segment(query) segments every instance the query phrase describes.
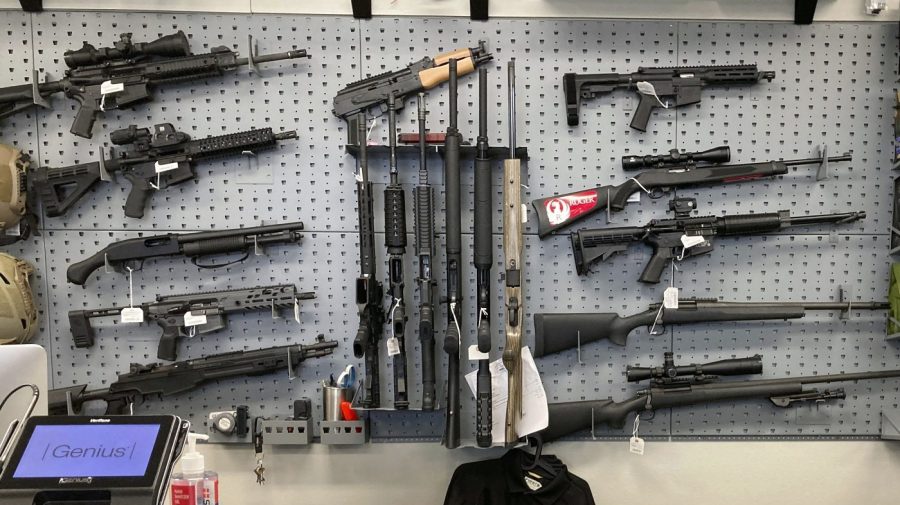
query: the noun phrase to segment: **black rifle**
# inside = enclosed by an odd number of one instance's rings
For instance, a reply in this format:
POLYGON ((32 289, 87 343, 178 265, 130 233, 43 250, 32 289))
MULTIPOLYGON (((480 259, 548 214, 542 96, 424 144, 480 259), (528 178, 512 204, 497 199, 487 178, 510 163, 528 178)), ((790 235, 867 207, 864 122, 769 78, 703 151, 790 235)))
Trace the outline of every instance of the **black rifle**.
POLYGON ((357 184, 361 275, 357 278, 355 290, 359 317, 359 324, 353 347, 355 358, 365 358, 364 394, 360 404, 367 408, 376 408, 380 407, 379 344, 382 336, 385 317, 383 306, 383 286, 377 277, 375 250, 374 201, 373 186, 368 177, 368 170, 366 128, 364 117, 360 117, 357 123, 359 137, 362 141, 360 145, 359 158, 359 173, 357 184))
POLYGON ((109 110, 129 107, 152 100, 151 88, 161 84, 204 79, 217 76, 245 65, 255 68, 255 64, 310 57, 304 49, 268 55, 251 55, 247 58, 239 58, 237 53, 224 46, 214 47, 206 54, 192 55, 186 35, 181 31, 147 43, 133 43, 130 33, 122 34, 114 47, 96 49, 85 41, 82 49, 64 52, 64 60, 68 67, 62 80, 38 84, 36 77, 32 84, 0 88, 0 119, 37 104, 46 105, 45 97, 60 91, 80 104, 70 133, 90 139, 97 114, 109 110))
POLYGON ((640 101, 632 117, 631 127, 644 132, 653 109, 659 106, 666 108, 695 104, 701 102, 701 92, 704 87, 716 85, 755 84, 764 79, 770 82, 775 78, 775 71, 758 71, 756 64, 750 65, 727 65, 684 67, 639 67, 637 72, 630 74, 585 74, 567 73, 563 75, 563 85, 568 126, 577 126, 579 122, 579 112, 581 101, 602 94, 609 93, 620 87, 634 88, 640 94, 640 101), (670 104, 662 101, 663 97, 672 97, 675 101, 670 104))
POLYGON ((492 400, 490 362, 489 355, 492 346, 491 341, 490 302, 492 278, 490 274, 493 261, 492 233, 493 229, 492 178, 487 131, 487 69, 479 68, 479 134, 477 140, 477 152, 474 164, 474 191, 475 195, 474 212, 474 264, 476 271, 477 324, 476 328, 478 352, 485 353, 486 359, 479 359, 476 384, 476 442, 479 447, 489 447, 492 443, 492 400))
POLYGON ((298 138, 295 130, 275 134, 271 128, 265 128, 201 139, 192 140, 188 134, 178 131, 169 122, 153 126, 152 130, 133 126, 112 132, 109 137, 112 144, 123 147, 118 151, 110 149, 110 159, 59 168, 37 168, 31 176, 31 190, 40 197, 47 217, 56 217, 64 214, 99 181, 120 171, 132 186, 125 203, 124 212, 127 217, 143 218, 146 205, 153 192, 195 179, 194 164, 200 160, 239 155, 247 151, 255 152, 276 147, 280 141, 298 138))
POLYGON ((682 372, 676 372, 680 367, 669 369, 675 376, 646 369, 635 369, 628 373, 634 377, 653 378, 651 385, 640 391, 633 397, 617 403, 611 399, 549 404, 549 427, 539 433, 542 441, 551 441, 604 423, 613 428, 623 428, 629 414, 707 403, 753 398, 768 398, 776 407, 788 407, 801 402, 811 401, 818 402, 845 398, 844 389, 805 389, 804 385, 893 378, 900 377, 900 370, 892 370, 760 380, 747 380, 719 382, 716 376, 703 375, 715 369, 717 375, 733 375, 743 373, 755 373, 755 357, 697 366, 702 373, 696 375, 689 366, 682 372), (678 377, 685 374, 691 377, 678 377))
POLYGON ((459 390, 461 322, 461 291, 461 206, 460 202, 461 186, 459 161, 461 137, 457 125, 457 60, 451 59, 449 63, 449 121, 446 133, 444 159, 445 179, 447 288, 448 323, 442 348, 448 355, 447 401, 445 427, 443 442, 446 447, 451 449, 459 447, 460 431, 460 394, 459 390))
POLYGON ((851 223, 866 217, 866 212, 854 212, 807 216, 791 216, 789 211, 735 215, 690 217, 691 212, 696 208, 696 198, 682 198, 671 201, 669 207, 676 216, 671 219, 652 220, 648 225, 641 227, 618 227, 579 231, 572 234, 571 239, 576 270, 579 275, 586 275, 591 264, 608 259, 618 252, 625 251, 631 243, 642 242, 654 249, 652 255, 638 280, 644 283, 658 283, 662 273, 671 260, 697 256, 711 252, 713 248, 713 238, 720 236, 752 235, 778 231, 789 227, 822 224, 834 225, 851 223))
POLYGON ((485 42, 479 42, 479 47, 459 49, 437 55, 433 58, 426 57, 400 70, 372 76, 350 84, 337 93, 333 101, 333 113, 347 122, 348 128, 348 144, 360 145, 360 140, 366 138, 357 135, 358 128, 356 124, 359 113, 366 113, 369 109, 378 108, 385 110, 390 96, 394 95, 398 111, 403 108, 406 100, 416 94, 432 88, 448 80, 448 62, 452 60, 458 61, 458 74, 463 75, 473 72, 476 67, 492 59, 492 55, 486 51, 485 42))
MULTIPOLYGON (((147 302, 135 307, 141 310, 145 321, 154 322, 163 329, 158 348, 158 358, 171 361, 177 359, 177 340, 182 337, 214 332, 227 327, 227 314, 263 311, 272 311, 293 306, 301 300, 316 298, 313 292, 298 292, 293 284, 278 285, 177 295, 160 295, 152 302, 147 302)), ((119 316, 124 306, 100 309, 76 310, 68 312, 70 327, 76 348, 88 348, 94 345, 95 336, 90 320, 94 318, 119 316)))
POLYGON ((256 350, 239 351, 213 355, 169 364, 154 363, 145 365, 131 364, 129 372, 122 374, 105 389, 87 391, 86 384, 49 390, 48 410, 51 415, 65 415, 71 407, 74 412, 80 411, 83 404, 92 401, 103 400, 107 403, 106 414, 128 414, 130 404, 149 396, 166 397, 190 391, 210 381, 234 377, 263 375, 287 368, 291 371, 306 359, 329 356, 338 345, 338 341, 325 341, 321 334, 313 345, 289 345, 256 350))
POLYGON ((173 233, 122 240, 112 243, 83 261, 70 265, 67 270, 68 282, 79 285, 84 285, 89 276, 99 268, 108 265, 119 271, 124 267, 129 267, 133 270, 140 270, 145 260, 152 258, 179 256, 191 257, 191 262, 202 268, 217 268, 233 264, 249 257, 251 248, 274 244, 295 243, 301 239, 302 222, 184 234, 173 233), (202 264, 198 262, 201 257, 232 252, 243 251, 243 257, 220 265, 202 264))
POLYGON ((621 161, 623 170, 631 171, 656 168, 665 169, 675 166, 692 168, 699 164, 713 164, 730 162, 731 158, 730 146, 719 146, 705 151, 697 152, 682 152, 676 149, 670 150, 668 154, 658 155, 631 155, 623 156, 621 161))
POLYGON ((559 352, 608 338, 612 344, 624 346, 630 333, 636 328, 645 327, 656 330, 653 334, 659 334, 668 325, 716 322, 783 320, 804 318, 808 311, 834 311, 847 312, 855 310, 884 310, 890 307, 888 302, 722 302, 715 299, 681 298, 677 308, 666 308, 660 303, 651 304, 647 310, 633 315, 623 317, 616 313, 538 313, 534 315, 535 341, 534 356, 538 357, 559 352))
POLYGON ((437 284, 434 274, 434 259, 435 247, 433 191, 429 184, 426 157, 426 120, 425 97, 423 93, 418 93, 419 158, 419 184, 414 188, 416 249, 419 262, 419 274, 417 280, 419 287, 419 335, 422 353, 422 382, 423 386, 422 409, 431 412, 435 406, 435 384, 436 380, 435 363, 435 327, 434 323, 435 307, 435 291, 437 284))
POLYGON ((405 344, 405 334, 407 318, 404 291, 404 272, 403 265, 407 242, 405 199, 405 193, 399 182, 396 152, 396 116, 395 97, 391 95, 388 102, 390 157, 389 155, 390 180, 384 191, 385 240, 388 256, 388 280, 391 305, 388 311, 389 323, 392 329, 393 346, 389 338, 388 353, 393 355, 394 409, 407 409, 409 405, 407 378, 407 360, 405 344))
POLYGON ((675 188, 752 181, 765 177, 772 177, 789 173, 787 167, 847 161, 852 161, 852 156, 848 153, 842 156, 783 161, 774 161, 732 165, 702 166, 698 167, 689 163, 681 165, 668 167, 664 170, 652 170, 640 173, 617 186, 601 186, 596 188, 540 199, 533 200, 532 204, 538 217, 538 234, 542 238, 557 230, 607 208, 611 211, 620 211, 624 209, 629 197, 635 193, 643 191, 650 193, 650 198, 657 198, 675 188))

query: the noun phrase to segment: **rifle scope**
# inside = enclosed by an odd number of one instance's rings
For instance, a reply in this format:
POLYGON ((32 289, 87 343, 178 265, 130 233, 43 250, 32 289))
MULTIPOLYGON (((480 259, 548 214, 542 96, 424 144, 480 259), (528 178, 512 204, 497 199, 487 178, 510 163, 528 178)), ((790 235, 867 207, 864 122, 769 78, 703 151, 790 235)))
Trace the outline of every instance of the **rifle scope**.
POLYGON ((678 377, 687 376, 700 377, 705 375, 726 376, 757 374, 762 373, 762 359, 760 355, 747 358, 727 359, 699 365, 695 364, 684 366, 675 366, 672 352, 665 352, 664 357, 664 365, 659 367, 641 367, 627 366, 626 371, 627 382, 637 382, 650 379, 661 381, 669 381, 678 377))
POLYGON ((64 61, 69 68, 76 68, 91 65, 102 64, 110 61, 148 56, 178 57, 190 55, 190 47, 186 35, 180 30, 174 34, 161 37, 154 41, 143 43, 133 43, 131 39, 132 33, 124 33, 120 35, 120 40, 111 47, 96 48, 86 42, 81 49, 64 52, 64 61))
POLYGON ((671 150, 668 154, 661 155, 627 156, 622 156, 622 166, 624 170, 629 171, 640 170, 648 168, 665 168, 677 165, 681 165, 701 163, 708 163, 708 164, 729 162, 731 153, 729 146, 721 146, 700 152, 680 152, 676 149, 671 150))

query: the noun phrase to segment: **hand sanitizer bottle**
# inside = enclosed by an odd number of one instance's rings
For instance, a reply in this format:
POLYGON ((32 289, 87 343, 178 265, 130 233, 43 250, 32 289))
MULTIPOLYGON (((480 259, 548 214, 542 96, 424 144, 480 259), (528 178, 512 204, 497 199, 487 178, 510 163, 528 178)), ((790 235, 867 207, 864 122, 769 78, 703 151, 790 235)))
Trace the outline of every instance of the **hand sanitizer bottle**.
POLYGON ((193 433, 188 433, 187 449, 181 458, 181 473, 174 474, 171 479, 171 497, 172 505, 219 505, 218 476, 215 472, 205 470, 204 456, 196 451, 196 443, 197 439, 208 440, 209 436, 193 433))

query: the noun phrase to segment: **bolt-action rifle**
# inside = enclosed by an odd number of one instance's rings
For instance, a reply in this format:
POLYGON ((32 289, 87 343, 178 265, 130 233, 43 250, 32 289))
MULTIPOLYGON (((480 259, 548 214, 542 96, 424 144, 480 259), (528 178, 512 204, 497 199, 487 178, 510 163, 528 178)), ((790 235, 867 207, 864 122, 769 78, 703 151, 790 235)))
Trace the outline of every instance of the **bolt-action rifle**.
POLYGON ((653 303, 643 312, 623 317, 616 313, 534 313, 535 341, 534 357, 538 357, 571 349, 593 342, 605 339, 616 345, 625 346, 630 333, 636 328, 645 327, 654 330, 653 334, 659 334, 669 325, 715 322, 782 320, 803 318, 810 311, 833 311, 846 312, 858 310, 887 310, 890 306, 888 302, 724 302, 714 299, 680 298, 677 308, 667 308, 661 303, 653 303))
POLYGON ((805 402, 822 402, 846 398, 844 389, 806 389, 805 385, 895 378, 900 376, 900 370, 891 370, 759 380, 719 381, 719 375, 740 375, 761 372, 760 356, 684 367, 674 365, 671 353, 667 353, 663 367, 644 368, 630 367, 626 373, 630 382, 651 379, 651 384, 631 398, 616 403, 613 399, 549 404, 549 427, 538 433, 543 441, 550 441, 603 424, 613 428, 623 428, 630 413, 652 412, 663 409, 724 401, 757 398, 768 398, 774 406, 784 408, 805 402))

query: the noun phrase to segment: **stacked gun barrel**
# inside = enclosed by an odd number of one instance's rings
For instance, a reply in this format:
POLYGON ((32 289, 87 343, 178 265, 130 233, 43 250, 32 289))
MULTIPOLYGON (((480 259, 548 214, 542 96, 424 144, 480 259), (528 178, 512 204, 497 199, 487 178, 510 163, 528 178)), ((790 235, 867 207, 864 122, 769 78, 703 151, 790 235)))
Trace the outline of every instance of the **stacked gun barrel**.
MULTIPOLYGON (((488 71, 504 69, 482 41, 347 84, 334 95, 332 114, 343 123, 353 180, 341 198, 356 204, 356 230, 340 232, 358 241, 358 252, 324 260, 349 273, 345 289, 354 299, 328 305, 327 312, 342 304, 351 313, 346 368, 338 380, 322 381, 323 395, 350 376, 349 395, 337 403, 342 415, 375 419, 380 410, 403 411, 396 416, 433 416, 445 447, 514 445, 531 436, 546 442, 605 426, 622 429, 633 415, 636 434, 642 413, 705 403, 763 398, 778 408, 846 399, 844 388, 816 388, 811 385, 900 377, 900 369, 742 380, 731 377, 764 373, 764 356, 729 357, 705 363, 676 364, 674 349, 665 349, 662 364, 628 366, 623 381, 648 384, 624 400, 593 399, 547 404, 548 425, 534 427, 529 409, 543 408, 533 370, 548 355, 577 352, 602 340, 621 347, 678 325, 801 320, 811 313, 842 314, 890 310, 888 301, 856 301, 841 291, 839 300, 751 301, 761 294, 747 290, 735 301, 680 295, 676 272, 691 272, 698 258, 712 254, 719 238, 740 243, 747 236, 802 232, 833 236, 859 226, 867 212, 850 208, 831 213, 797 212, 774 200, 737 215, 699 207, 705 198, 693 193, 704 188, 779 178, 804 186, 817 167, 816 182, 827 186, 828 165, 853 162, 851 152, 830 157, 825 149, 807 158, 733 163, 729 145, 623 153, 621 184, 599 184, 531 200, 530 211, 523 198, 542 189, 527 186, 527 148, 544 149, 530 118, 536 101, 550 99, 534 91, 526 76, 516 88, 516 59, 506 60, 506 115, 488 109, 502 104, 491 95, 488 71), (539 268, 532 252, 539 240, 553 240, 572 277, 586 285, 619 257, 640 246, 649 248, 646 262, 636 280, 658 299, 636 313, 621 315, 614 308, 576 312, 537 312, 544 286, 525 289, 529 273, 539 268), (645 223, 575 229, 575 225, 625 210, 635 195, 670 196, 667 216, 656 216, 645 223), (477 131, 468 131, 475 121, 460 120, 460 105, 477 103, 477 131), (384 144, 370 139, 379 126, 386 129, 384 144), (440 161, 443 181, 429 167, 429 161, 440 161), (417 133, 399 131, 414 121, 417 133), (477 87, 462 80, 476 73, 477 87), (429 121, 428 110, 446 115, 429 121), (490 145, 505 134, 507 145, 490 145), (534 322, 533 342, 525 326, 534 322)), ((262 375, 287 369, 290 379, 304 360, 341 354, 339 339, 256 348, 240 339, 241 331, 228 332, 229 319, 290 312, 300 324, 300 307, 318 307, 332 299, 274 279, 254 287, 236 270, 257 268, 266 261, 290 273, 292 264, 277 254, 261 260, 265 249, 296 249, 306 233, 303 221, 284 222, 179 233, 136 233, 69 262, 65 279, 74 285, 94 290, 105 274, 127 277, 129 302, 101 308, 81 306, 67 314, 75 349, 98 351, 121 336, 114 325, 102 325, 96 320, 118 317, 120 324, 154 322, 160 329, 156 358, 169 362, 196 351, 195 342, 227 335, 240 349, 169 363, 135 364, 102 389, 80 384, 52 391, 50 412, 68 414, 95 400, 106 400, 108 413, 126 413, 141 398, 182 394, 217 379, 262 375), (166 268, 180 259, 227 283, 229 288, 160 295, 148 301, 134 300, 134 279, 147 263, 157 271, 151 282, 164 283, 166 268)), ((149 127, 133 125, 113 129, 97 160, 64 167, 35 166, 18 150, 0 146, 0 170, 11 178, 12 220, 37 233, 36 219, 62 220, 94 210, 85 201, 121 177, 130 186, 121 205, 124 216, 135 221, 173 204, 166 190, 190 194, 202 164, 293 147, 299 132, 266 127, 196 139, 187 133, 192 126, 163 122, 149 127)), ((65 73, 60 80, 0 88, 0 119, 50 104, 58 93, 78 103, 71 134, 90 139, 97 119, 114 120, 109 110, 141 107, 158 87, 218 77, 239 68, 311 57, 303 48, 262 56, 252 49, 246 58, 225 46, 192 55, 186 34, 180 31, 149 42, 136 42, 126 33, 111 47, 84 46, 64 53, 65 73)), ((771 84, 779 74, 744 63, 738 65, 639 67, 635 73, 562 74, 559 114, 569 132, 594 126, 582 110, 588 101, 623 88, 637 93, 639 101, 630 118, 630 134, 645 140, 656 134, 650 125, 658 109, 700 106, 705 87, 753 89, 771 84)), ((828 241, 818 239, 791 254, 811 256, 828 241)), ((594 295, 577 293, 573 282, 572 299, 594 295)), ((526 63, 518 72, 534 73, 526 63)), ((16 242, 0 236, 0 245, 16 242)))

